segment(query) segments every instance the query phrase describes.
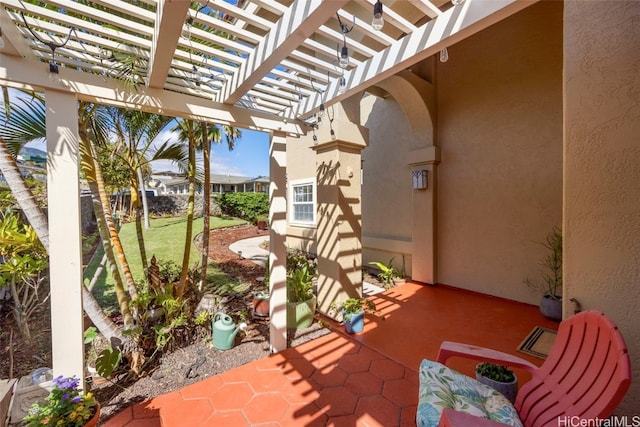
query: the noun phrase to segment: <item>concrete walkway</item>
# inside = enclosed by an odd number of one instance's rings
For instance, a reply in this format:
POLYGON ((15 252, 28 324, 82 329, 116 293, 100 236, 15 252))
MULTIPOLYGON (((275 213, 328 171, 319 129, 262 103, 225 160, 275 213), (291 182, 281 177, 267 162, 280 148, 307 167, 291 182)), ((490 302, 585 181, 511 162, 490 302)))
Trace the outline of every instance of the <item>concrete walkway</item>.
POLYGON ((245 259, 250 260, 259 265, 265 268, 268 261, 269 252, 261 247, 261 244, 265 242, 269 243, 269 235, 265 235, 263 236, 255 237, 239 240, 233 243, 229 247, 229 249, 245 259))

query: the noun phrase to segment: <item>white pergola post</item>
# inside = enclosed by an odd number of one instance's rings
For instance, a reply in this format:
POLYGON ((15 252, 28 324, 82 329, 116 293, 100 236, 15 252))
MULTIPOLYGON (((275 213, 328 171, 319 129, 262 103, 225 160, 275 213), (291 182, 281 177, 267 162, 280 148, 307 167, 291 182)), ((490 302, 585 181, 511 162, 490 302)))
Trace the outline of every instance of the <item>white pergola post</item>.
POLYGON ((52 364, 54 375, 77 376, 84 385, 83 310, 82 305, 82 258, 79 175, 79 146, 77 106, 77 100, 74 94, 48 90, 45 92, 46 110, 48 218, 50 243, 49 252, 49 271, 51 298, 52 364))
POLYGON ((286 194, 286 135, 273 132, 270 136, 270 185, 269 190, 270 208, 269 213, 270 235, 269 275, 270 297, 270 347, 272 352, 282 351, 287 348, 286 301, 286 213, 287 209, 286 194))

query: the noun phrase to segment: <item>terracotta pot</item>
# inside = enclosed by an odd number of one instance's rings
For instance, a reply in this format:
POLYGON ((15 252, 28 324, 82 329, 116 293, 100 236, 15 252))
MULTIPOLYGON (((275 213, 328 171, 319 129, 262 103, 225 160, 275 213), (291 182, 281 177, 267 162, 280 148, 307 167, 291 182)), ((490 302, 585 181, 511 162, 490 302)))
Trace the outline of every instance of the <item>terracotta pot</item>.
POLYGON ((88 420, 84 427, 93 427, 97 426, 98 420, 99 422, 100 412, 100 405, 97 401, 96 403, 95 410, 93 417, 88 420))
POLYGON ((257 293, 259 294, 254 295, 252 304, 253 310, 253 315, 257 317, 269 317, 269 307, 270 309, 269 300, 269 294, 263 294, 257 293))

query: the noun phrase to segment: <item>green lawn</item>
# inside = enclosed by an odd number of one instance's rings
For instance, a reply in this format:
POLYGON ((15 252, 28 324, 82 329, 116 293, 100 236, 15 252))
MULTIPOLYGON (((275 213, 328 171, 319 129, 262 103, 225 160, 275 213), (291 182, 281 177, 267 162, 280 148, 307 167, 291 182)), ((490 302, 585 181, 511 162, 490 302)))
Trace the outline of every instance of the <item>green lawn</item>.
MULTIPOLYGON (((178 266, 182 266, 186 229, 186 217, 177 218, 162 218, 150 220, 151 228, 143 230, 146 250, 149 260, 154 254, 159 262, 171 261, 178 266)), ((134 222, 123 224, 119 234, 129 266, 136 281, 143 280, 144 276, 134 222)), ((117 304, 111 275, 107 274, 108 268, 104 269, 94 287, 93 292, 97 300, 106 311, 117 310, 117 304)), ((221 272, 209 264, 207 277, 208 287, 217 288, 220 293, 233 289, 237 286, 221 272)), ((244 220, 210 217, 210 229, 243 224, 244 220)), ((102 255, 101 247, 99 251, 85 270, 84 275, 86 284, 90 281, 99 265, 102 255)), ((199 264, 201 260, 201 254, 191 242, 190 267, 199 264)), ((203 222, 201 218, 195 220, 193 226, 193 238, 203 231, 203 222)))

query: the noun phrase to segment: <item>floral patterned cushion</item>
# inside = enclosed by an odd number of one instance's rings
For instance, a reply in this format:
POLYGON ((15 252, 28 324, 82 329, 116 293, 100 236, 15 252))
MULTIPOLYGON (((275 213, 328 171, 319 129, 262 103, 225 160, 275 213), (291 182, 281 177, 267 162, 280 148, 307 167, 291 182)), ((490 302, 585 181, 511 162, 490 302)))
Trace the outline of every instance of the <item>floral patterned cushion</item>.
POLYGON ((474 379, 459 373, 439 363, 427 360, 423 360, 420 367, 420 374, 419 399, 416 420, 418 427, 437 427, 443 409, 447 408, 517 427, 523 427, 514 407, 504 396, 492 388, 481 383, 474 379))

